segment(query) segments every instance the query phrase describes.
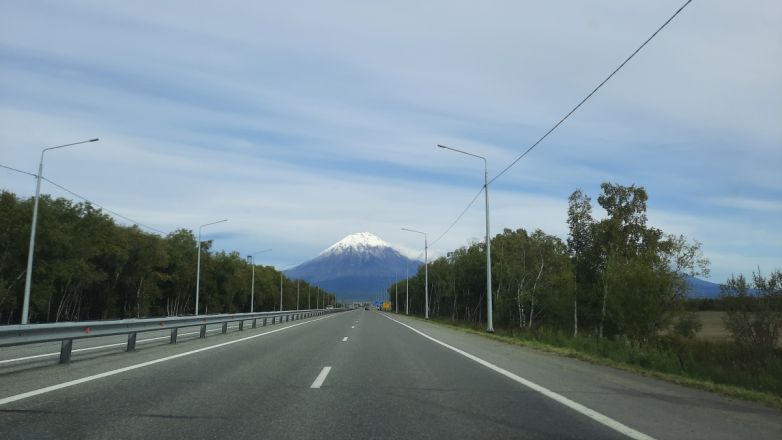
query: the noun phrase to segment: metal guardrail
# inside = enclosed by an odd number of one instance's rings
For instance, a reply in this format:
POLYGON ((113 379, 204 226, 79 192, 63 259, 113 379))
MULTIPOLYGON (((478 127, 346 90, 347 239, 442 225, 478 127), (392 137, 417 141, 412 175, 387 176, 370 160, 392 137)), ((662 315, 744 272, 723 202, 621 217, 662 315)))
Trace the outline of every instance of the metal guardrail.
POLYGON ((70 361, 73 339, 111 336, 128 334, 126 351, 134 351, 138 333, 170 329, 170 344, 177 343, 178 329, 186 327, 200 327, 200 338, 206 338, 206 329, 207 325, 222 324, 222 334, 227 333, 228 323, 238 322, 240 331, 244 329, 244 323, 249 321, 252 328, 269 325, 342 311, 345 309, 313 309, 306 310, 191 316, 103 321, 89 321, 0 326, 0 347, 14 346, 48 342, 61 341, 61 346, 59 362, 66 363, 70 361))

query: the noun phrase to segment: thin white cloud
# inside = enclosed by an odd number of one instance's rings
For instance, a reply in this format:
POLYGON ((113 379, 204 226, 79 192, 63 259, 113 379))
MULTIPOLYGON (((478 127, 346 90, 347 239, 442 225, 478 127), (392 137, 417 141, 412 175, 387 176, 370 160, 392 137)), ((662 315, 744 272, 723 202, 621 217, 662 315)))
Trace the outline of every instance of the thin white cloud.
POLYGON ((752 198, 726 197, 714 197, 709 199, 709 202, 717 206, 765 212, 782 212, 782 201, 778 200, 772 200, 752 198))
MULTIPOLYGON (((383 4, 356 1, 261 4, 238 2, 193 5, 189 2, 103 2, 3 3, 0 7, 0 50, 13 55, 0 59, 3 93, 0 97, 0 162, 33 171, 42 147, 99 135, 101 143, 47 156, 45 175, 120 212, 162 229, 191 228, 216 217, 231 218, 221 229, 243 237, 214 243, 229 249, 272 245, 277 251, 268 260, 280 265, 303 261, 347 234, 366 229, 413 252, 421 247, 418 238, 398 230, 403 226, 426 230, 433 239, 447 227, 482 183, 481 162, 434 148, 440 142, 487 156, 492 176, 541 135, 681 4, 677 0, 626 3, 602 0, 593 2, 549 3, 398 2, 383 4)), ((564 238, 567 194, 580 186, 596 199, 601 181, 642 184, 650 191, 650 223, 704 241, 704 249, 714 251, 720 267, 752 267, 757 260, 782 253, 776 226, 782 192, 778 171, 782 148, 782 4, 772 0, 746 6, 724 0, 693 4, 579 112, 491 188, 493 233, 509 228, 541 229, 564 238)), ((483 203, 481 199, 432 251, 433 257, 483 237, 483 203)), ((1 186, 28 197, 34 189, 27 178, 11 178, 6 172, 1 186)))

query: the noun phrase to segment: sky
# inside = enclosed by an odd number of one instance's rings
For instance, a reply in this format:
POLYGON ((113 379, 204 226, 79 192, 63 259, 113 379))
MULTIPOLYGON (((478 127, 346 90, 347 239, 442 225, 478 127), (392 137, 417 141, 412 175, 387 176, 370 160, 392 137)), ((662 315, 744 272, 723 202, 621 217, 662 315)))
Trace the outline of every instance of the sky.
MULTIPOLYGON (((370 231, 415 257, 423 250, 422 238, 400 228, 427 231, 433 257, 484 238, 484 205, 481 197, 452 229, 436 242, 482 187, 483 161, 435 147, 440 143, 486 157, 491 179, 554 125, 680 7, 684 0, 630 1, 412 1, 378 2, 24 1, 0 1, 0 164, 35 173, 42 148, 97 137, 101 141, 48 152, 42 175, 99 204, 165 233, 226 218, 230 221, 202 229, 215 248, 249 253, 272 247, 257 262, 282 268, 306 261, 350 233, 370 231)), ((695 1, 581 108, 527 156, 490 185, 492 234, 507 228, 541 229, 565 239, 567 196, 579 187, 593 198, 595 215, 603 215, 596 202, 602 181, 647 188, 649 225, 699 241, 711 263, 711 282, 723 282, 729 275, 782 268, 782 2, 761 0, 749 4, 725 0, 695 1)), ((27 198, 35 192, 34 178, 0 168, 0 187, 27 198)), ((74 198, 45 182, 42 192, 74 198)))

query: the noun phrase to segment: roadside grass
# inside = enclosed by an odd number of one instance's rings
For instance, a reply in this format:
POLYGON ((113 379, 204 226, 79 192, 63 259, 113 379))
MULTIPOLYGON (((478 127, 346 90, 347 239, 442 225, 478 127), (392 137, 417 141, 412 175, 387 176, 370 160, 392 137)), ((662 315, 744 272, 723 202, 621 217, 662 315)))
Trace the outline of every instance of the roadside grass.
MULTIPOLYGON (((631 345, 625 341, 599 340, 594 337, 573 337, 560 331, 540 330, 533 332, 518 330, 497 329, 493 334, 487 333, 480 327, 447 319, 434 318, 429 321, 465 332, 508 343, 610 367, 736 398, 764 404, 782 410, 782 350, 777 350, 763 362, 749 363, 729 341, 692 340, 668 337, 641 347, 631 345)), ((420 317, 410 315, 422 321, 420 317)))

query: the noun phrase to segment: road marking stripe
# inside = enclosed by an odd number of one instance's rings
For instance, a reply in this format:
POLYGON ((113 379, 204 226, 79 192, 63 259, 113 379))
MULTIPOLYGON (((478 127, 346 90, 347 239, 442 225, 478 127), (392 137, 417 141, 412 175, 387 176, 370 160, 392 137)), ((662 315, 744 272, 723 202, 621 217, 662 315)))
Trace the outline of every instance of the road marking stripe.
MULTIPOLYGON (((51 352, 53 353, 48 353, 4 360, 0 360, 0 364, 15 362, 45 357, 55 356, 59 356, 60 352, 51 352)), ((101 349, 127 345, 126 341, 120 343, 116 343, 92 347, 88 347, 76 349, 73 349, 72 352, 79 352, 97 350, 101 349)), ((165 336, 159 337, 138 340, 137 343, 141 343, 165 339, 170 339, 170 336, 165 336)), ((197 334, 200 332, 188 332, 177 335, 180 337, 197 334)), ((206 332, 217 332, 222 330, 219 328, 217 329, 210 329, 206 332)), ((233 326, 228 328, 231 329, 238 328, 238 326, 233 326)))
POLYGON ((613 419, 535 383, 521 377, 511 372, 460 349, 450 345, 424 333, 413 327, 388 316, 384 315, 387 318, 436 343, 468 358, 496 372, 564 405, 571 409, 584 415, 591 419, 633 439, 640 440, 654 440, 654 438, 631 428, 613 419))
POLYGON ((355 327, 356 326, 351 326, 351 329, 354 329, 355 327))
POLYGON ((194 350, 125 367, 50 386, 11 396, 0 399, 0 406, 35 396, 84 383, 138 369, 198 353, 230 345, 271 334, 332 317, 337 315, 330 314, 319 318, 294 324, 266 332, 194 350))
POLYGON ((318 389, 321 387, 325 380, 331 370, 332 367, 328 366, 325 366, 321 371, 312 384, 310 388, 314 389, 318 389))
POLYGON ((343 337, 342 342, 346 342, 348 339, 347 335, 346 337, 343 337))

